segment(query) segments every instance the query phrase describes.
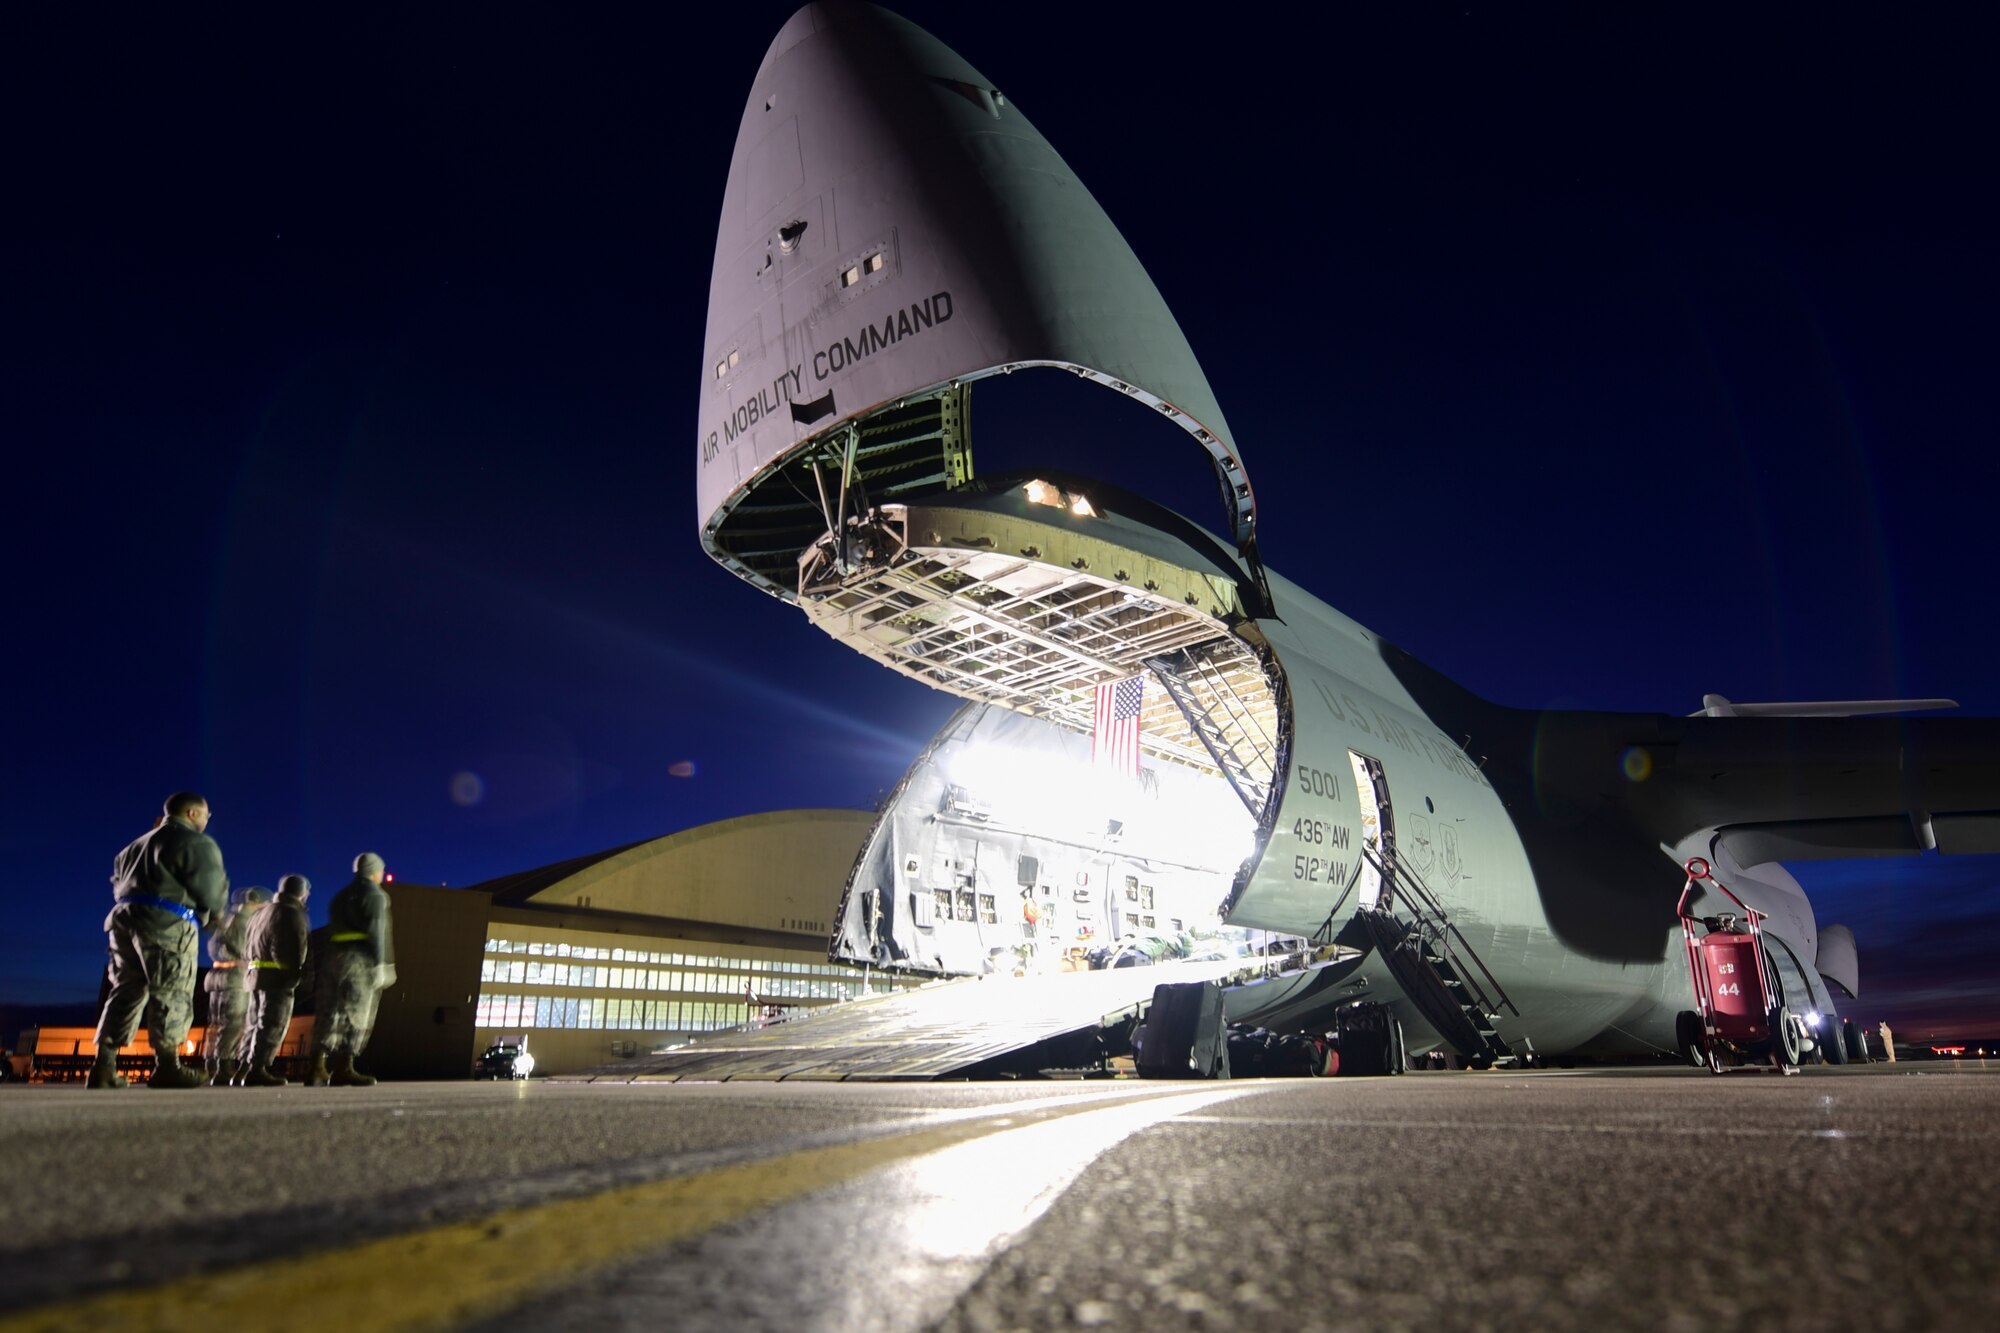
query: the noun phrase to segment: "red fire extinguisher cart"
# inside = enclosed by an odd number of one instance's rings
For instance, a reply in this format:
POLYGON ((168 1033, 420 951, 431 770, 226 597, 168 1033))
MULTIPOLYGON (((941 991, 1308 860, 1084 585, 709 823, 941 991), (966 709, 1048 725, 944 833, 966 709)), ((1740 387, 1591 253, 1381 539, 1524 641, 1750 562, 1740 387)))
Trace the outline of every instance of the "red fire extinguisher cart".
POLYGON ((1803 1044, 1799 1019, 1775 999, 1762 936, 1763 913, 1749 907, 1714 876, 1707 861, 1694 857, 1685 864, 1688 878, 1677 906, 1697 1008, 1680 1016, 1679 1035, 1684 1054, 1693 1063, 1719 1074, 1741 1069, 1761 1069, 1787 1074, 1796 1073, 1803 1044), (1690 904, 1702 884, 1712 887, 1742 911, 1703 917, 1690 916, 1690 904))

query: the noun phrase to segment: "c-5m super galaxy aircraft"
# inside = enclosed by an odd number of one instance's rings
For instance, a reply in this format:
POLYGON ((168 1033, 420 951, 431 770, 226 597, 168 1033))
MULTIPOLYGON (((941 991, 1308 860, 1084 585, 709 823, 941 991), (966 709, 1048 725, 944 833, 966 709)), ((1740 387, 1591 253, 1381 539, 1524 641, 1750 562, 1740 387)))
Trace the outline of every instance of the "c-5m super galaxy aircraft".
POLYGON ((918 27, 870 5, 814 4, 795 13, 768 48, 743 113, 718 227, 701 382, 697 470, 702 542, 731 573, 797 607, 837 641, 968 703, 918 759, 883 811, 850 879, 830 949, 834 958, 942 976, 1027 973, 1065 984, 1082 956, 1178 954, 1215 976, 1232 966, 1230 934, 1256 929, 1301 942, 1290 972, 1229 993, 1229 1018, 1304 1030, 1359 1002, 1388 1007, 1411 1049, 1448 1048, 1473 1064, 1564 1054, 1686 1050, 1692 993, 1674 911, 1689 856, 1709 858, 1723 881, 1763 913, 1784 1004, 1828 1016, 1859 987, 1854 940, 1843 926, 1819 926, 1787 859, 2000 850, 2000 720, 1893 717, 1947 701, 1738 706, 1713 696, 1696 716, 1512 710, 1477 698, 1262 565, 1257 504, 1245 457, 1179 326, 1118 230, 1026 115, 973 66, 918 27), (1011 372, 1078 375, 1170 422, 1213 463, 1229 540, 1108 482, 1048 469, 994 477, 975 473, 969 428, 974 385, 1011 372), (1092 761, 1136 715, 1139 760, 1121 776, 1092 761))

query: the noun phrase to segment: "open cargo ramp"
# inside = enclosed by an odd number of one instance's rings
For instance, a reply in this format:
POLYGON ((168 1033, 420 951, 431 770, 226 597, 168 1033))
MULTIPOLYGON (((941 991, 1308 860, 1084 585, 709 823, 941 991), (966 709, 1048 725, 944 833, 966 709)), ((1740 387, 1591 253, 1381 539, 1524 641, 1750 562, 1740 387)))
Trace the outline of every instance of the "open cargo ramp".
POLYGON ((1059 1068, 1093 1069, 1101 1064, 1101 1034, 1139 1016, 1161 982, 1202 982, 1242 971, 1246 960, 1239 958, 1021 977, 997 976, 939 983, 896 994, 859 999, 769 1027, 716 1033, 695 1043, 625 1060, 565 1078, 586 1081, 726 1081, 730 1080, 907 1081, 994 1077, 1059 1068))

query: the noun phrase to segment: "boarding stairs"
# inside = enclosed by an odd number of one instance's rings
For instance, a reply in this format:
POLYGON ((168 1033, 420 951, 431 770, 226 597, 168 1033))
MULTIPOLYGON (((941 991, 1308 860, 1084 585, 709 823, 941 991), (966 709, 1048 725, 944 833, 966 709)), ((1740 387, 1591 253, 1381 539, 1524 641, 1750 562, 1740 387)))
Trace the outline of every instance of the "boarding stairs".
POLYGON ((1277 744, 1200 646, 1149 659, 1145 663, 1177 707, 1200 742, 1254 818, 1262 818, 1275 769, 1277 744))
POLYGON ((1520 1012, 1453 922, 1437 896, 1401 858, 1383 853, 1373 843, 1363 846, 1363 854, 1382 875, 1383 890, 1375 905, 1358 909, 1356 916, 1408 998, 1460 1056, 1476 1067, 1520 1063, 1521 1055, 1496 1031, 1504 1011, 1518 1018, 1520 1012))

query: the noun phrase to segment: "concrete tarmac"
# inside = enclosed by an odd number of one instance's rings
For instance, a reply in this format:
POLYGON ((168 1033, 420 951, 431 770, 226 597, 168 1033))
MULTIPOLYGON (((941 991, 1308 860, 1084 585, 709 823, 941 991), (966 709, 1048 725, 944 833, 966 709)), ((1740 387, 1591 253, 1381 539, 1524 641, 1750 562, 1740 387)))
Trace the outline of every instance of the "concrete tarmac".
POLYGON ((2000 1064, 1906 1064, 1718 1077, 1687 1070, 1415 1074, 1399 1078, 1178 1084, 1113 1082, 940 1085, 435 1084, 323 1089, 88 1092, 40 1085, 0 1087, 0 1329, 223 1326, 240 1317, 267 1327, 823 1329, 1984 1328, 2000 1221, 2000 1064))

